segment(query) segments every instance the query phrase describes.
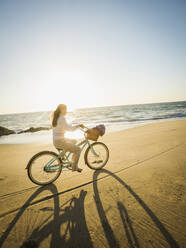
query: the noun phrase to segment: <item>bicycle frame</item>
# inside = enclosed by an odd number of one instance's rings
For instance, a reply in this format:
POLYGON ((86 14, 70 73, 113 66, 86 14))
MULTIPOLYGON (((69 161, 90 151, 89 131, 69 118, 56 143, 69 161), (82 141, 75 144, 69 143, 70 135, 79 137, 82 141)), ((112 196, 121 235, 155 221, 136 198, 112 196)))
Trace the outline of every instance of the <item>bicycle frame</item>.
MULTIPOLYGON (((60 168, 59 167, 58 165, 50 167, 50 166, 53 162, 59 158, 64 157, 65 159, 65 163, 62 163, 62 168, 68 168, 71 164, 71 160, 70 162, 69 158, 71 154, 71 152, 67 152, 69 153, 67 155, 66 152, 62 150, 59 150, 58 148, 59 153, 60 154, 56 157, 52 159, 45 165, 45 169, 49 171, 55 170, 55 171, 60 168)), ((82 146, 81 149, 81 153, 82 151, 85 147, 87 145, 89 146, 93 154, 98 157, 99 156, 95 151, 92 146, 89 140, 85 137, 85 139, 76 145, 78 146, 82 146)))

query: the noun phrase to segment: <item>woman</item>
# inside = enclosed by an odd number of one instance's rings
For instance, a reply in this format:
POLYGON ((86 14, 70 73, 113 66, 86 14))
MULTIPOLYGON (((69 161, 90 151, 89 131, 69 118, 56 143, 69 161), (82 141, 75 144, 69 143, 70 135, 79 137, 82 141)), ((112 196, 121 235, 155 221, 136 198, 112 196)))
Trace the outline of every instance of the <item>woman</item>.
POLYGON ((53 113, 52 118, 53 140, 53 143, 56 148, 64 150, 65 152, 68 151, 72 153, 73 153, 72 158, 72 171, 82 172, 81 171, 83 170, 80 168, 78 168, 78 163, 81 151, 79 146, 78 146, 74 144, 78 141, 72 139, 68 139, 64 137, 65 131, 72 131, 76 130, 80 127, 82 128, 85 126, 83 125, 79 125, 73 126, 67 123, 65 117, 65 116, 67 112, 67 106, 63 104, 59 104, 57 108, 53 113))

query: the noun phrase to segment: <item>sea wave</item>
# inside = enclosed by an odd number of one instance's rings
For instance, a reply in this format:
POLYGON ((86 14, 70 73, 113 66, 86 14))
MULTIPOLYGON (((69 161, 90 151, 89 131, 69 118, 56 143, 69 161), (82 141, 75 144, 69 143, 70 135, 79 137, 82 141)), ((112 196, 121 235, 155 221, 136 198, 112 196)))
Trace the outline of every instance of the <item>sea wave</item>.
POLYGON ((159 120, 163 120, 175 118, 186 118, 186 114, 172 114, 172 115, 156 116, 157 117, 143 118, 136 118, 127 120, 128 122, 132 122, 145 121, 150 121, 159 120))
POLYGON ((174 113, 172 114, 162 115, 156 116, 152 116, 148 118, 146 118, 142 116, 138 118, 131 118, 127 117, 121 118, 123 116, 118 116, 118 118, 117 118, 111 119, 113 118, 108 119, 104 119, 103 122, 112 123, 113 123, 130 122, 128 123, 132 122, 151 121, 167 119, 178 118, 186 118, 186 113, 174 113))
MULTIPOLYGON (((71 112, 67 114, 67 122, 71 123, 75 125, 84 123, 83 124, 90 128, 95 126, 99 124, 103 124, 110 130, 115 130, 118 128, 124 128, 131 127, 147 123, 164 120, 175 119, 179 119, 186 118, 186 102, 173 102, 171 103, 164 103, 146 104, 136 105, 118 106, 114 106, 94 108, 82 109, 71 112)), ((30 133, 37 133, 37 135, 42 135, 42 132, 49 133, 51 123, 50 122, 51 111, 45 111, 43 112, 25 113, 4 115, 0 115, 0 126, 8 129, 14 132, 15 135, 23 133, 28 133, 26 136, 33 136, 28 134, 30 133)), ((3 136, 4 135, 8 135, 9 133, 4 132, 3 136)), ((1 131, 0 129, 0 137, 1 135, 1 131)))

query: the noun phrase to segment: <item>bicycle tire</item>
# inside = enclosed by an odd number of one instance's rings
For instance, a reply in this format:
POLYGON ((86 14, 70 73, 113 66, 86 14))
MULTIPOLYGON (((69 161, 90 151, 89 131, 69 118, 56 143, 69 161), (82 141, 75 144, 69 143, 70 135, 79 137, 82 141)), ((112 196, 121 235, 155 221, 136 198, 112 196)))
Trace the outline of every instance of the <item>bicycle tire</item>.
MULTIPOLYGON (((88 167, 92 169, 97 170, 101 169, 105 166, 108 161, 109 157, 109 150, 108 148, 104 143, 100 142, 95 142, 91 144, 92 145, 88 147, 85 152, 84 156, 85 164, 87 164, 88 167), (95 163, 99 163, 97 162, 96 161, 96 160, 91 163, 91 161, 89 161, 89 154, 92 154, 91 150, 91 146, 95 147, 94 148, 94 150, 96 146, 103 147, 103 149, 105 152, 106 156, 104 160, 100 165, 96 166, 95 167, 95 163)), ((99 154, 99 160, 101 157, 99 152, 99 154)), ((95 158, 97 156, 94 156, 94 160, 95 158)), ((100 159, 99 161, 101 161, 100 159)))
POLYGON ((62 170, 62 162, 61 158, 57 158, 56 161, 58 161, 58 164, 59 168, 55 174, 53 173, 44 171, 44 169, 43 169, 42 173, 44 172, 46 176, 47 175, 51 175, 53 174, 54 176, 49 180, 43 181, 41 180, 40 182, 34 175, 33 177, 32 169, 35 161, 40 157, 44 157, 44 155, 56 157, 59 155, 54 152, 50 151, 43 151, 36 154, 32 157, 28 163, 27 167, 27 173, 30 180, 34 183, 38 185, 46 185, 50 184, 56 180, 60 175, 62 170))
MULTIPOLYGON (((48 221, 48 215, 46 215, 46 212, 40 211, 38 211, 37 220, 37 222, 32 213, 33 209, 29 207, 36 205, 38 200, 33 200, 38 197, 38 195, 43 193, 44 192, 49 191, 49 194, 47 194, 52 201, 53 198, 54 210, 54 218, 56 221, 59 215, 59 201, 58 192, 56 186, 53 184, 50 185, 45 187, 40 187, 26 200, 24 204, 15 211, 15 215, 7 227, 7 228, 2 234, 0 238, 0 247, 22 247, 23 243, 28 240, 29 241, 33 234, 39 238, 40 239, 42 235, 38 237, 39 233, 41 227, 38 218, 42 223, 44 219, 48 221), (19 227, 20 232, 17 232, 17 231, 19 227)), ((45 202, 44 198, 40 198, 42 202, 45 202)), ((47 206, 49 205, 46 202, 47 206)), ((55 232, 55 228, 54 231, 52 232, 55 232)), ((34 213, 36 213, 35 210, 34 213)), ((9 214, 8 212, 7 215, 9 214)), ((36 240, 37 242, 37 237, 36 240)))

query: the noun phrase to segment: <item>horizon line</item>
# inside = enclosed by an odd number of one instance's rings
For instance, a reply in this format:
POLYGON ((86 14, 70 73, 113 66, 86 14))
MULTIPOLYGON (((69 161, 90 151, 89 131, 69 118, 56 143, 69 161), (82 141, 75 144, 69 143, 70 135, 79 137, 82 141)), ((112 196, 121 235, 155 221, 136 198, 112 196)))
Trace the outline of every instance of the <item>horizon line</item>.
MULTIPOLYGON (((140 103, 125 104, 113 105, 109 105, 99 106, 89 107, 79 108, 75 109, 72 111, 68 111, 68 113, 74 112, 74 111, 79 110, 92 109, 97 108, 114 107, 125 106, 142 105, 158 104, 163 103, 171 103, 182 102, 186 102, 186 100, 179 100, 175 101, 164 101, 156 102, 140 103)), ((39 111, 35 111, 21 112, 16 112, 12 113, 14 112, 6 113, 0 113, 0 116, 5 115, 23 114, 32 113, 46 112, 50 112, 54 110, 37 110, 39 111)))

